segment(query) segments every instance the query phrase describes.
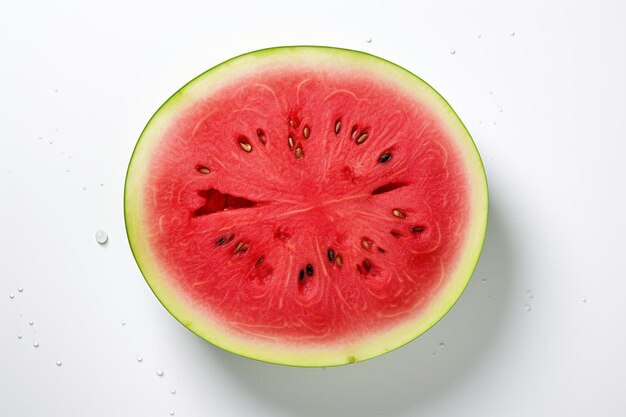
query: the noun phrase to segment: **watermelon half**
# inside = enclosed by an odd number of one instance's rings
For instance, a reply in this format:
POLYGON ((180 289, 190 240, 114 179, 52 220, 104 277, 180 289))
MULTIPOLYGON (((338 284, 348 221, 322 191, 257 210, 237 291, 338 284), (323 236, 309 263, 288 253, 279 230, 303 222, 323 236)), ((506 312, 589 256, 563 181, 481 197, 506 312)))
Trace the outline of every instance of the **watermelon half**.
POLYGON ((424 81, 393 63, 365 53, 336 48, 303 46, 266 49, 235 57, 196 77, 167 100, 149 121, 136 146, 128 170, 125 187, 125 218, 129 241, 136 260, 148 284, 165 308, 188 329, 210 342, 233 353, 268 362, 302 366, 329 366, 356 362, 377 356, 407 343, 434 325, 456 302, 469 281, 480 254, 486 230, 488 201, 486 180, 481 160, 469 133, 448 103, 424 81))

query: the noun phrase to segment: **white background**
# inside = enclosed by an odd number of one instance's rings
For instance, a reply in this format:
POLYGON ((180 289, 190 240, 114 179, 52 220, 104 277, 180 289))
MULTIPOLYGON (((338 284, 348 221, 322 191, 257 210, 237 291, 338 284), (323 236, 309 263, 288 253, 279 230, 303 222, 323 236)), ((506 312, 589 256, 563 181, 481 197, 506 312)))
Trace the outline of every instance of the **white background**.
POLYGON ((171 409, 178 416, 623 416, 626 408, 626 274, 626 195, 625 3, 620 1, 418 2, 411 7, 388 1, 223 3, 171 1, 39 2, 1 1, 0 7, 0 416, 167 416, 171 409), (423 77, 447 98, 470 129, 485 161, 491 192, 489 228, 485 249, 472 283, 453 310, 429 333, 397 351, 363 363, 333 369, 299 369, 264 364, 223 352, 190 333, 169 315, 150 292, 134 262, 125 235, 122 210, 124 174, 135 142, 152 113, 179 87, 199 73, 231 57, 255 49, 286 44, 324 44, 363 50, 393 61, 423 77), (109 244, 98 246, 93 236, 99 227, 109 232, 109 244))

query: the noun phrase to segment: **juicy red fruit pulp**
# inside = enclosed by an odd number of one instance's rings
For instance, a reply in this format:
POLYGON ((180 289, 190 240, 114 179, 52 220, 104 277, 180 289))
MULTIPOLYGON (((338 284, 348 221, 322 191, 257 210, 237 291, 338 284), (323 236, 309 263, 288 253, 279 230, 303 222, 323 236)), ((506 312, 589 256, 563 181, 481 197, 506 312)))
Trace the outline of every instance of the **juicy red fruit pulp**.
POLYGON ((264 339, 311 344, 327 344, 352 340, 416 317, 442 289, 450 272, 454 270, 468 217, 468 191, 466 174, 452 138, 426 104, 398 93, 399 89, 359 74, 300 70, 265 72, 229 83, 199 99, 167 130, 152 157, 145 200, 154 248, 174 286, 193 304, 234 332, 264 339))

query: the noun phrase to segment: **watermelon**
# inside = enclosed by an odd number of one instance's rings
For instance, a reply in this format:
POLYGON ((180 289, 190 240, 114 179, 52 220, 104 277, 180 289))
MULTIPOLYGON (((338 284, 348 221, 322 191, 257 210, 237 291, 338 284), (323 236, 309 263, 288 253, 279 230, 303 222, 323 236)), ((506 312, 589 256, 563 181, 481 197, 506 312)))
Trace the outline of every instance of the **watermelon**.
POLYGON ((393 63, 365 53, 335 48, 306 46, 273 48, 241 55, 212 68, 185 85, 160 107, 142 132, 131 159, 125 185, 125 221, 131 249, 144 278, 165 308, 188 329, 210 342, 233 353, 268 362, 300 366, 333 366, 361 361, 395 349, 428 330, 452 307, 467 285, 479 257, 485 235, 488 203, 486 180, 480 156, 466 128, 447 102, 424 81, 393 63))

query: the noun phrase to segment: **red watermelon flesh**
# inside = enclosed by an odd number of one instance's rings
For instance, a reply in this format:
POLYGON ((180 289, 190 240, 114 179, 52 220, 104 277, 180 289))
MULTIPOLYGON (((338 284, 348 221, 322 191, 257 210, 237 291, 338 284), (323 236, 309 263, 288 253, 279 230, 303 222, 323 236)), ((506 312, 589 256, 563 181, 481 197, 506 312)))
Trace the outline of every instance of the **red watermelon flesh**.
POLYGON ((447 104, 422 81, 412 76, 430 96, 392 72, 402 70, 380 59, 354 52, 317 48, 295 48, 260 52, 246 65, 237 62, 222 74, 206 73, 210 83, 201 76, 172 98, 175 109, 161 108, 146 130, 150 143, 136 151, 128 173, 138 178, 126 189, 126 210, 131 244, 144 275, 166 307, 189 328, 212 342, 240 354, 274 362, 301 365, 330 365, 351 362, 380 354, 410 340, 438 320, 459 296, 476 262, 484 234, 486 207, 486 190, 480 160, 463 126, 447 104), (350 60, 366 60, 362 66, 352 64, 350 60))

